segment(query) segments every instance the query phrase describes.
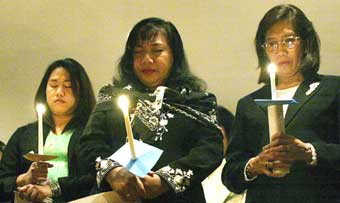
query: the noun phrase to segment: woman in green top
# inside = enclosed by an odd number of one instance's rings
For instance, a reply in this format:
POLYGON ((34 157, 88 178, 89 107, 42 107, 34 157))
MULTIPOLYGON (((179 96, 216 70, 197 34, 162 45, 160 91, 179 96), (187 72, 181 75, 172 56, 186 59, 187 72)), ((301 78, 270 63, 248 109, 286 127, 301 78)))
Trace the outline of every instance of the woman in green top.
POLYGON ((89 116, 95 104, 95 98, 90 81, 82 65, 73 59, 69 59, 58 60, 52 63, 47 69, 38 89, 35 99, 35 104, 40 103, 44 104, 47 110, 44 116, 44 153, 56 155, 59 157, 52 161, 48 167, 54 166, 48 170, 48 179, 47 184, 35 184, 39 181, 46 180, 47 166, 41 167, 42 163, 31 162, 23 158, 23 155, 31 151, 37 151, 37 132, 38 126, 37 122, 31 123, 18 129, 11 137, 5 150, 0 169, 0 201, 4 201, 13 200, 13 191, 17 189, 24 197, 32 201, 40 201, 46 198, 51 198, 56 202, 60 202, 69 201, 87 195, 94 181, 92 177, 82 173, 79 167, 77 151, 78 141, 87 122, 89 116))

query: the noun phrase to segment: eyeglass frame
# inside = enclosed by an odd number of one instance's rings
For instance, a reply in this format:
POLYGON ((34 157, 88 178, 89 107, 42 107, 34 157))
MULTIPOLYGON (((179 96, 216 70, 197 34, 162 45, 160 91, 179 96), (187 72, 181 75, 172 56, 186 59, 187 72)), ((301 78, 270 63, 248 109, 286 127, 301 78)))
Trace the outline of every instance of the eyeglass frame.
POLYGON ((278 50, 279 46, 280 45, 284 45, 286 48, 291 49, 295 48, 295 44, 298 40, 302 39, 298 36, 293 36, 295 35, 286 37, 283 39, 275 41, 271 41, 270 43, 275 43, 273 44, 276 45, 275 49, 273 45, 271 48, 274 50, 268 50, 268 47, 270 47, 268 44, 269 44, 269 42, 266 42, 261 45, 261 47, 265 49, 267 51, 271 53, 272 53, 278 50), (289 42, 286 41, 289 39, 294 39, 294 40, 291 45, 292 46, 289 46, 289 42))

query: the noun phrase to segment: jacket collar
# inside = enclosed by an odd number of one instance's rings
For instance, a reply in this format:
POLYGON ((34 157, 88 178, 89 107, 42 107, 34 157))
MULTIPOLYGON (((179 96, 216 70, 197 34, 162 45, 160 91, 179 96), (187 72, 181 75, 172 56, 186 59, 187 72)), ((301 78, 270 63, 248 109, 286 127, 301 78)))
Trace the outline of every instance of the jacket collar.
POLYGON ((297 104, 293 104, 288 107, 285 118, 285 122, 286 126, 290 123, 295 116, 301 109, 306 103, 308 101, 321 89, 320 81, 320 77, 321 76, 317 75, 316 76, 309 79, 304 80, 300 85, 296 91, 293 98, 298 102, 297 104))

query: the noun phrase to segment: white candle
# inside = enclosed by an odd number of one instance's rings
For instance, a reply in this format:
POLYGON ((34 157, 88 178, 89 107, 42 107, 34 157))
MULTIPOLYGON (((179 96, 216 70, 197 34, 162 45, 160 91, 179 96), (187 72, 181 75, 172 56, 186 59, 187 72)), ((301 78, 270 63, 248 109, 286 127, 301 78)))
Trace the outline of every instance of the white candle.
POLYGON ((132 160, 135 160, 136 158, 136 153, 135 151, 133 137, 132 130, 130 122, 128 109, 129 103, 128 98, 125 96, 120 96, 118 100, 119 107, 120 107, 123 113, 125 125, 126 130, 127 134, 127 138, 129 143, 131 154, 132 160))
POLYGON ((276 94, 276 84, 275 79, 276 69, 276 65, 272 63, 268 65, 268 70, 270 78, 271 94, 272 100, 275 100, 277 95, 276 94))
POLYGON ((43 104, 37 104, 36 108, 38 115, 38 154, 42 155, 44 154, 43 151, 43 115, 45 111, 45 108, 43 104))

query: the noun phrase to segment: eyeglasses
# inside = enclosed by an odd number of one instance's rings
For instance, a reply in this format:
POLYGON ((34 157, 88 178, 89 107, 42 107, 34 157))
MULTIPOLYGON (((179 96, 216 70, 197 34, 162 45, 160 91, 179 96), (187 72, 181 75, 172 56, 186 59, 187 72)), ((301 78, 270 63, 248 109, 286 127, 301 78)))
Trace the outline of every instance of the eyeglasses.
POLYGON ((300 37, 296 36, 289 36, 281 40, 277 41, 270 41, 266 42, 261 46, 268 52, 274 52, 278 50, 279 46, 280 45, 281 45, 285 48, 292 49, 294 48, 298 40, 300 40, 300 37))

